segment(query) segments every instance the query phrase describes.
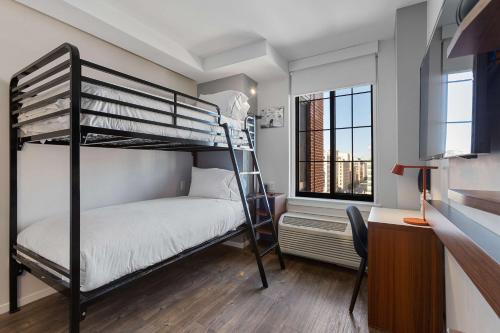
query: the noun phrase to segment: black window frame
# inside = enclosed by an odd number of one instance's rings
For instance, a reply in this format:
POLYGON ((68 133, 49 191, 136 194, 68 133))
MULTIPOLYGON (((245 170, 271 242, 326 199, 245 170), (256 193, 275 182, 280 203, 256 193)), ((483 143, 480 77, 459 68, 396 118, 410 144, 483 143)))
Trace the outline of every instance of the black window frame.
MULTIPOLYGON (((330 160, 327 162, 330 163, 330 193, 304 192, 299 190, 300 168, 300 153, 299 149, 300 125, 299 121, 300 119, 300 96, 295 96, 295 176, 295 197, 303 197, 342 200, 370 202, 374 202, 375 183, 374 174, 375 165, 374 164, 374 143, 373 139, 374 125, 373 121, 374 117, 373 112, 373 84, 370 85, 371 115, 371 119, 370 126, 354 126, 354 105, 353 101, 355 95, 368 93, 368 91, 354 93, 352 89, 357 86, 348 87, 351 89, 351 94, 335 95, 335 90, 329 91, 330 113, 330 123, 329 127, 330 135, 330 160), (335 140, 335 131, 343 128, 336 128, 335 105, 335 97, 347 96, 351 95, 351 123, 352 127, 344 127, 351 129, 351 146, 352 166, 351 170, 352 176, 352 180, 354 180, 354 163, 359 162, 354 160, 354 128, 366 128, 370 127, 371 131, 371 161, 359 161, 362 162, 371 162, 371 181, 372 189, 371 194, 358 194, 354 193, 354 181, 351 181, 351 193, 339 193, 335 192, 336 172, 336 163, 335 152, 336 143, 335 140)), ((323 100, 328 98, 322 98, 323 100)))

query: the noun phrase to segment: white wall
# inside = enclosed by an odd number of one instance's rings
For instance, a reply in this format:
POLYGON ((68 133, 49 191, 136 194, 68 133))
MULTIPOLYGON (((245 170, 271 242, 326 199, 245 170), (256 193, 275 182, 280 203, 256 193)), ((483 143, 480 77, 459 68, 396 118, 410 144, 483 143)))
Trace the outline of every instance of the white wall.
MULTIPOLYGON (((0 250, 0 312, 8 310, 8 205, 9 201, 8 170, 8 90, 10 75, 64 42, 69 42, 79 47, 82 58, 191 94, 197 93, 194 81, 152 63, 12 1, 4 1, 0 2, 0 41, 1 49, 0 72, 0 250)), ((82 149, 82 208, 95 207, 124 202, 179 194, 178 186, 180 179, 189 179, 191 160, 190 154, 143 151, 126 151, 103 149, 82 149)), ((68 197, 69 191, 68 176, 69 170, 68 151, 66 147, 27 145, 19 155, 19 217, 21 227, 44 216, 60 212, 68 211, 68 197)), ((23 277, 20 290, 23 303, 44 295, 50 292, 45 285, 30 277, 23 277)))
MULTIPOLYGON (((395 44, 393 39, 378 42, 377 71, 377 81, 375 87, 374 123, 375 127, 374 136, 375 166, 374 170, 375 178, 375 199, 377 203, 387 207, 397 207, 397 190, 396 183, 397 177, 389 172, 397 158, 397 145, 394 144, 397 133, 395 44)), ((289 79, 259 82, 259 110, 274 106, 285 106, 285 124, 284 128, 258 129, 257 143, 259 160, 265 182, 275 181, 277 191, 294 194, 295 179, 290 179, 293 175, 293 156, 294 118, 293 114, 294 110, 293 101, 289 101, 289 79)))
MULTIPOLYGON (((463 213, 494 232, 499 233, 500 217, 474 209, 462 206, 449 200, 447 194, 448 188, 490 190, 498 191, 500 187, 500 176, 497 169, 500 164, 500 153, 497 145, 494 153, 469 160, 458 158, 447 160, 432 161, 431 164, 440 168, 431 172, 432 182, 432 197, 449 203, 463 213)), ((457 329, 463 332, 497 332, 500 320, 470 279, 463 270, 450 252, 445 249, 446 316, 447 327, 451 329, 457 329)), ((428 0, 427 15, 427 39, 430 39, 444 0, 428 0)))

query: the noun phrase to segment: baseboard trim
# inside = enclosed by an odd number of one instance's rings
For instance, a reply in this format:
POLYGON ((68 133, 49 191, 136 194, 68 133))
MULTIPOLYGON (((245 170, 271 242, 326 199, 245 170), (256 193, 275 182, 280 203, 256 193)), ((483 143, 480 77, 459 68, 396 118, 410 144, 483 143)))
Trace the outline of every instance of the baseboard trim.
MULTIPOLYGON (((56 292, 55 290, 49 287, 46 288, 30 294, 23 297, 19 300, 19 306, 23 306, 30 303, 40 299, 48 296, 56 292)), ((9 309, 9 302, 5 303, 0 305, 0 314, 8 313, 9 309)))
POLYGON ((242 249, 249 245, 249 240, 245 240, 242 244, 242 242, 231 241, 227 241, 223 243, 225 245, 242 249))

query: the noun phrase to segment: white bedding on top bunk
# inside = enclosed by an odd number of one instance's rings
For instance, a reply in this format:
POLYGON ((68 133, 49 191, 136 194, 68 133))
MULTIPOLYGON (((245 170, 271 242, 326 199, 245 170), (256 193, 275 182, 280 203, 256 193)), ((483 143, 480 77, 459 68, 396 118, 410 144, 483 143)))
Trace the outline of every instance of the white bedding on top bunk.
MULTIPOLYGON (((236 228, 244 222, 244 215, 241 202, 228 200, 191 197, 175 197, 129 203, 88 210, 81 213, 81 245, 80 249, 81 291, 90 291, 125 275, 162 261, 183 251, 236 228)), ((17 243, 64 267, 69 268, 69 225, 68 214, 44 219, 29 226, 18 234, 17 243)))
MULTIPOLYGON (((225 142, 224 130, 220 126, 206 124, 182 118, 177 118, 177 125, 212 132, 211 134, 141 123, 132 121, 85 114, 81 114, 81 125, 149 134, 187 139, 217 142, 225 142)), ((86 98, 81 99, 81 108, 95 111, 153 121, 169 124, 173 124, 173 116, 143 110, 123 105, 86 98)), ((173 113, 173 105, 157 100, 86 82, 82 82, 82 92, 113 99, 173 113)), ((69 128, 69 114, 58 117, 39 121, 21 126, 20 133, 22 137, 55 131, 69 128)), ((40 116, 69 108, 70 102, 69 97, 58 100, 52 104, 20 115, 18 121, 20 122, 40 116)), ((32 104, 59 93, 69 90, 69 84, 65 83, 58 86, 33 98, 28 99, 23 102, 23 106, 32 104)), ((216 117, 189 109, 178 105, 176 113, 198 119, 217 123, 216 117)), ((242 121, 223 116, 221 116, 221 123, 227 123, 235 129, 243 129, 242 121)), ((157 97, 172 100, 162 96, 157 97)), ((241 144, 235 139, 235 143, 241 144)))

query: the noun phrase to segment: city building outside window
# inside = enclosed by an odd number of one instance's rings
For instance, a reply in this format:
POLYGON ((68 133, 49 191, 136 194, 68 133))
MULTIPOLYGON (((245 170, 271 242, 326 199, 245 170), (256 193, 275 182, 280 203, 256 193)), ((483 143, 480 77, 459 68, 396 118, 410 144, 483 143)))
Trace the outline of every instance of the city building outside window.
POLYGON ((300 196, 352 200, 373 201, 373 148, 372 144, 373 130, 373 89, 371 85, 364 85, 355 87, 299 96, 295 100, 296 110, 296 195, 300 196))

